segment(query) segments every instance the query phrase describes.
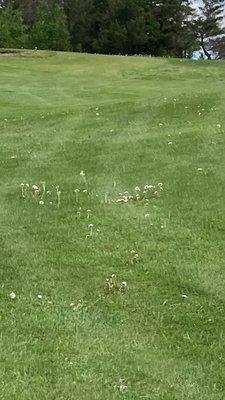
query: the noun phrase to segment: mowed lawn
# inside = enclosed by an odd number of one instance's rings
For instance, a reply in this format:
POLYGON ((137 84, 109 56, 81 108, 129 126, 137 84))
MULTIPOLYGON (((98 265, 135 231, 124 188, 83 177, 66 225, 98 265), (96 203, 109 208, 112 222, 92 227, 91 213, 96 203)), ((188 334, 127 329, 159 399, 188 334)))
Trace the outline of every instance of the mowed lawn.
POLYGON ((225 62, 203 62, 137 57, 121 57, 40 52, 33 52, 20 55, 0 56, 0 374, 0 399, 7 400, 111 400, 117 399, 184 400, 225 400, 225 111, 225 62))

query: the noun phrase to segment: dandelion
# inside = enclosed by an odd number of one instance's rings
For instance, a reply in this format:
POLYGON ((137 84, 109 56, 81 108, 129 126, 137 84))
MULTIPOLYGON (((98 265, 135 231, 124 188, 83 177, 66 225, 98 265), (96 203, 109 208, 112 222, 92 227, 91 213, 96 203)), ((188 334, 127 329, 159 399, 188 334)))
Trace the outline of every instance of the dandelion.
POLYGON ((51 205, 54 203, 51 201, 48 203, 51 205))
POLYGON ((76 202, 80 201, 79 200, 79 189, 75 189, 74 192, 75 192, 76 202))
POLYGON ((188 108, 188 106, 185 106, 186 111, 188 108))
POLYGON ((89 208, 87 211, 87 219, 91 218, 90 217, 91 210, 89 208))
POLYGON ((61 201, 61 190, 60 192, 59 187, 57 184, 56 188, 57 200, 58 209, 60 207, 61 201))
POLYGON ((171 141, 167 143, 169 144, 167 145, 172 145, 172 141, 171 141))
POLYGON ((217 124, 217 126, 220 130, 221 127, 221 124, 217 124))
POLYGON ((119 386, 118 386, 121 393, 125 393, 127 391, 128 387, 125 383, 124 379, 120 379, 120 381, 118 382, 120 382, 119 386))
POLYGON ((42 182, 42 196, 41 197, 43 198, 45 194, 46 190, 46 186, 45 182, 42 182))
POLYGON ((197 114, 200 116, 203 114, 200 112, 197 114))
POLYGON ((37 296, 39 300, 40 298, 40 301, 43 297, 43 296, 39 294, 37 296))
POLYGON ((159 123, 159 126, 162 127, 163 125, 163 123, 159 123))
POLYGON ((112 274, 109 280, 110 289, 115 290, 117 287, 117 276, 114 274, 112 274))
POLYGON ((101 115, 97 112, 96 115, 97 116, 101 115))
POLYGON ((25 197, 25 187, 24 183, 21 183, 20 187, 21 185, 21 194, 24 199, 25 197))
POLYGON ((80 219, 81 214, 80 210, 79 212, 78 210, 77 215, 80 219))
POLYGON ((89 223, 88 228, 90 231, 90 236, 92 236, 93 232, 93 224, 90 224, 89 223))
POLYGON ((40 200, 39 203, 40 205, 44 205, 44 201, 42 200, 40 200))
POLYGON ((9 295, 9 296, 13 301, 16 297, 16 294, 13 292, 12 291, 9 295))
POLYGON ((196 170, 200 171, 203 171, 203 168, 200 167, 196 170))
POLYGON ((145 215, 145 218, 149 218, 150 216, 149 212, 148 214, 147 212, 145 215))
POLYGON ((36 191, 36 190, 40 190, 39 189, 37 185, 33 185, 32 188, 32 189, 36 191))
POLYGON ((80 173, 80 175, 83 180, 85 184, 87 184, 85 172, 82 170, 80 173))

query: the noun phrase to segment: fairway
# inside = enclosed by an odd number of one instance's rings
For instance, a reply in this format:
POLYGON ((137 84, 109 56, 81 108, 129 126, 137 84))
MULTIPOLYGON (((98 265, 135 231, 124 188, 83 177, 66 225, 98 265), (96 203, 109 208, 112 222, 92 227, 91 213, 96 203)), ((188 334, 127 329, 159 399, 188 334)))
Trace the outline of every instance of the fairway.
POLYGON ((0 55, 0 335, 0 400, 17 400, 224 400, 225 396, 225 150, 225 63, 144 57, 122 57, 36 51, 13 55, 0 55))

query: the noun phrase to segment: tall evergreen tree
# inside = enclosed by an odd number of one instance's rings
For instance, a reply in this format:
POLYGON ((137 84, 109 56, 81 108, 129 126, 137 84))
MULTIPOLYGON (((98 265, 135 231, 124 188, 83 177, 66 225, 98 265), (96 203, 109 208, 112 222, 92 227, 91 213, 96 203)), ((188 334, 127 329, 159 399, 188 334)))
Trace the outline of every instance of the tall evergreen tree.
POLYGON ((63 5, 67 16, 70 38, 71 46, 74 51, 83 51, 88 52, 92 51, 91 42, 95 39, 96 35, 96 31, 95 27, 96 21, 96 14, 94 5, 92 0, 64 0, 63 5))
POLYGON ((9 7, 0 9, 0 47, 5 48, 22 48, 26 45, 27 41, 26 28, 23 22, 21 14, 18 10, 14 10, 9 7))
POLYGON ((32 47, 36 47, 40 49, 58 50, 65 51, 69 50, 69 34, 67 26, 67 22, 65 14, 63 8, 58 4, 53 5, 51 8, 46 0, 41 0, 38 5, 37 11, 37 15, 33 26, 30 33, 30 43, 32 47))
POLYGON ((216 37, 224 32, 224 30, 221 25, 225 4, 225 0, 202 0, 204 6, 200 7, 201 15, 196 22, 196 30, 200 43, 205 55, 209 59, 211 59, 211 55, 210 51, 213 48, 212 43, 212 37, 216 38, 216 37), (211 42, 211 47, 210 45, 211 42))
POLYGON ((167 55, 179 57, 182 57, 184 52, 186 52, 191 47, 189 42, 193 43, 193 38, 190 34, 189 22, 191 18, 193 11, 190 0, 162 0, 161 2, 156 4, 154 10, 154 15, 160 26, 160 37, 158 47, 158 55, 160 56, 167 55))

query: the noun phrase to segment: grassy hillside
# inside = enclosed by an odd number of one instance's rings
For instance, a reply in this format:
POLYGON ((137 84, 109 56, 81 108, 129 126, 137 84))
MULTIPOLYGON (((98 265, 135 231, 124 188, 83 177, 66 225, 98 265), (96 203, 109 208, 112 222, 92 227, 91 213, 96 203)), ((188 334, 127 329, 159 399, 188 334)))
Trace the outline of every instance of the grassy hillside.
POLYGON ((38 52, 21 55, 0 55, 0 203, 0 371, 1 375, 0 398, 6 400, 112 400, 116 399, 185 400, 221 400, 225 398, 224 363, 225 341, 225 163, 225 66, 223 62, 200 62, 132 57, 118 57, 38 52))

